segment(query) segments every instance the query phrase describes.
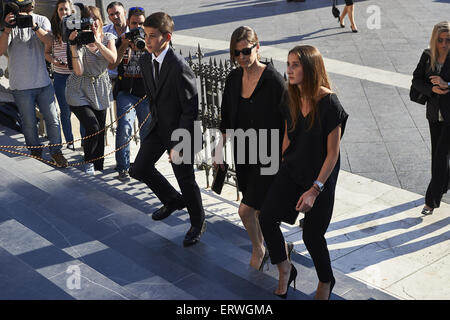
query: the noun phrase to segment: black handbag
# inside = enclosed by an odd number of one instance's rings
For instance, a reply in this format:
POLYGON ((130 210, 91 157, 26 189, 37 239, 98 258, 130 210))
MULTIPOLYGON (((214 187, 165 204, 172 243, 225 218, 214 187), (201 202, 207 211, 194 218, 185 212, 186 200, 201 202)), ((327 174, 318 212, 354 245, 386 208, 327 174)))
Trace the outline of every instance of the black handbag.
POLYGON ((410 98, 411 101, 424 105, 425 105, 428 99, 428 97, 420 92, 412 85, 411 85, 409 94, 410 98))
POLYGON ((214 179, 212 184, 211 189, 212 190, 218 194, 220 194, 222 190, 227 173, 228 168, 228 164, 224 163, 224 169, 222 170, 220 166, 220 164, 218 167, 216 173, 215 171, 214 179))
MULTIPOLYGON (((428 99, 428 97, 427 96, 423 94, 412 85, 411 85, 409 94, 411 102, 412 101, 418 103, 422 105, 425 105, 428 99)), ((427 67, 430 63, 430 58, 428 58, 426 62, 427 67)), ((424 75, 424 79, 426 76, 428 75, 424 75)), ((427 52, 427 50, 424 51, 427 52)))
POLYGON ((333 0, 332 13, 335 18, 338 18, 340 15, 340 10, 336 7, 337 3, 337 0, 333 0))

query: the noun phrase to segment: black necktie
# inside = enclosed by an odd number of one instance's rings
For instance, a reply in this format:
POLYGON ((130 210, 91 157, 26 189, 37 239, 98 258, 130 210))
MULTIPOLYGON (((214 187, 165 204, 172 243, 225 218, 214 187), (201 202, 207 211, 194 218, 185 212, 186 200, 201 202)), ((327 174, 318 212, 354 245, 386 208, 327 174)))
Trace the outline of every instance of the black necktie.
POLYGON ((154 70, 154 74, 155 86, 159 85, 158 84, 159 78, 159 63, 156 59, 154 60, 153 61, 154 70))

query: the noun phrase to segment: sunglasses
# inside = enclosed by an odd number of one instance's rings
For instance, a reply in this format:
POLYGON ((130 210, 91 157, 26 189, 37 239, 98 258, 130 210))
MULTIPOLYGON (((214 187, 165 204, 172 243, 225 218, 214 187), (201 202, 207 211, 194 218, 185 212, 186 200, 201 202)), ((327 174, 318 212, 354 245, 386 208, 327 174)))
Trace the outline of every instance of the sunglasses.
POLYGON ((140 7, 130 7, 128 13, 129 11, 129 15, 133 14, 135 11, 144 12, 145 12, 144 8, 140 7))
POLYGON ((448 43, 450 43, 450 38, 439 38, 437 39, 438 43, 443 43, 444 41, 448 43))
POLYGON ((236 50, 235 48, 234 52, 234 56, 236 57, 240 56, 241 51, 243 55, 250 55, 253 48, 255 48, 257 44, 255 43, 252 47, 248 48, 245 48, 241 50, 236 50))

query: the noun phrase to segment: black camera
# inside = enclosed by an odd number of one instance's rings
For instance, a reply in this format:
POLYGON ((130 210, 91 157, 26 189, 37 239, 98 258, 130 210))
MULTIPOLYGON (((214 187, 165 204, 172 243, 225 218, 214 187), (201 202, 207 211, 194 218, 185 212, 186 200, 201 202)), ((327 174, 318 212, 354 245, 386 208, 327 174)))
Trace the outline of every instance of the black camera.
POLYGON ((19 2, 19 3, 24 5, 19 6, 16 2, 18 1, 13 1, 5 2, 1 7, 2 14, 0 16, 2 20, 1 24, 7 27, 12 28, 18 27, 19 28, 28 28, 33 27, 33 20, 32 16, 27 14, 23 15, 19 14, 21 7, 28 5, 30 1, 23 0, 25 1, 19 2), (9 24, 4 21, 6 16, 12 12, 14 15, 14 19, 9 24))
POLYGON ((133 42, 138 49, 142 50, 146 47, 145 38, 145 33, 143 29, 143 28, 138 27, 131 30, 127 33, 125 33, 125 38, 133 42))
POLYGON ((74 41, 77 45, 89 44, 95 42, 95 38, 94 34, 90 29, 94 22, 93 18, 87 17, 81 17, 82 14, 85 10, 83 4, 79 3, 74 3, 74 9, 75 9, 73 14, 64 18, 62 22, 63 28, 63 39, 65 42, 69 42, 68 38, 73 31, 78 31, 78 34, 74 41), (79 8, 77 11, 77 7, 79 8))

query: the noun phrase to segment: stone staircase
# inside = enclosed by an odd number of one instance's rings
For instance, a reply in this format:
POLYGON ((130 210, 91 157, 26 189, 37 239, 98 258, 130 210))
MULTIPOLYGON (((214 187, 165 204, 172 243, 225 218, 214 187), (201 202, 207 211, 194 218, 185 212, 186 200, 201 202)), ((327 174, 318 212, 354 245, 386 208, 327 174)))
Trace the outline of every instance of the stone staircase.
MULTIPOLYGON (((142 184, 135 180, 125 185, 114 179, 115 174, 112 169, 105 170, 104 174, 88 177, 80 170, 75 168, 57 169, 28 157, 11 155, 0 152, 0 272, 0 299, 111 299, 252 300, 264 300, 279 299, 272 294, 277 284, 277 273, 275 265, 267 265, 262 273, 248 267, 251 253, 251 244, 244 229, 215 213, 219 206, 212 202, 226 204, 225 200, 207 190, 202 190, 207 218, 207 231, 197 245, 187 248, 182 247, 182 240, 189 226, 188 212, 179 211, 162 221, 153 221, 149 213, 160 206, 158 199, 142 184)), ((390 295, 372 288, 336 270, 334 275, 338 281, 331 299, 394 299, 390 295)), ((317 278, 311 259, 299 254, 293 254, 293 260, 299 272, 296 291, 290 289, 288 299, 312 300, 317 283, 317 278)), ((12 130, 0 127, 0 145, 19 144, 12 130)))

